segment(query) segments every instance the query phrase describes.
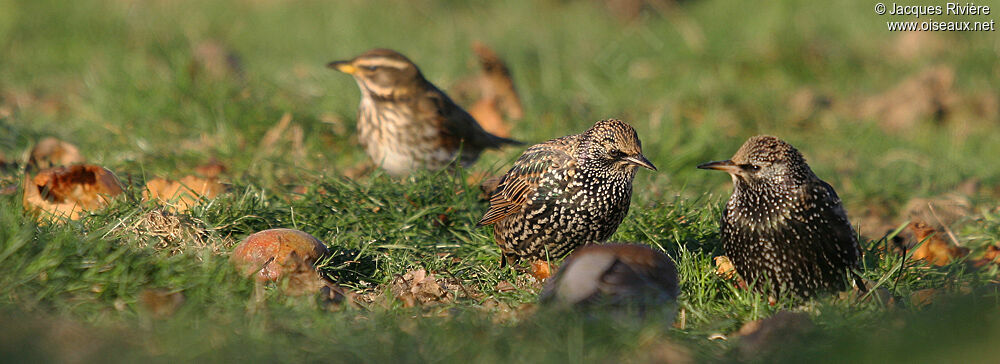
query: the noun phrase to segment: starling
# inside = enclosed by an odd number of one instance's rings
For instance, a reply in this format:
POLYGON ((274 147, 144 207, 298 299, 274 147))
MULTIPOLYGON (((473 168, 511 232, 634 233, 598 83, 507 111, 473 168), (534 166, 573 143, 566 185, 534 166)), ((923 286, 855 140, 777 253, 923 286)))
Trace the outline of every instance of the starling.
POLYGON ((676 300, 679 293, 678 277, 674 263, 669 257, 646 246, 630 244, 592 244, 580 248, 568 257, 553 279, 549 281, 540 296, 541 303, 569 306, 609 305, 614 306, 635 306, 645 309, 666 305, 676 300))
POLYGON ((616 230, 628 212, 632 190, 632 182, 638 167, 656 170, 653 164, 642 155, 640 139, 631 126, 619 120, 600 120, 584 133, 551 140, 528 148, 501 179, 491 196, 489 209, 477 225, 494 225, 494 237, 505 258, 502 263, 516 263, 522 258, 540 259, 562 257, 579 245, 607 240, 616 230))
POLYGON ((833 188, 814 174, 799 151, 787 143, 773 136, 756 136, 751 138, 728 160, 702 164, 697 168, 721 170, 730 174, 734 183, 734 191, 726 206, 721 222, 721 237, 725 252, 735 267, 737 273, 748 283, 755 283, 758 289, 769 287, 775 296, 786 294, 807 299, 821 291, 844 290, 848 270, 857 267, 861 254, 857 238, 839 198, 833 188))
POLYGON ((392 176, 404 176, 420 168, 438 170, 448 165, 457 158, 464 167, 472 164, 484 149, 498 148, 506 144, 522 144, 517 141, 496 136, 483 130, 476 120, 424 77, 415 64, 398 52, 386 49, 372 49, 351 60, 331 62, 328 67, 352 75, 361 90, 357 127, 360 141, 369 157, 392 176))

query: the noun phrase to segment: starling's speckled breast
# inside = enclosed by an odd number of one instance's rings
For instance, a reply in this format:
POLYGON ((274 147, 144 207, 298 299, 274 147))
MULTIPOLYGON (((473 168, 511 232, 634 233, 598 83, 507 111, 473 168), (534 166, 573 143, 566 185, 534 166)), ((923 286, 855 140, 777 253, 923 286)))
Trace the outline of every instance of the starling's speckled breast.
POLYGON ((562 257, 579 245, 608 240, 628 213, 632 190, 632 181, 639 166, 655 169, 641 153, 641 145, 633 128, 619 120, 603 120, 584 133, 552 140, 529 148, 501 179, 491 198, 490 207, 479 225, 495 224, 494 236, 507 261, 515 262, 523 258, 541 259, 562 257))
POLYGON ((578 167, 570 169, 553 169, 544 174, 535 193, 531 196, 523 210, 500 221, 496 227, 496 238, 507 255, 514 254, 519 258, 557 258, 565 255, 581 243, 605 241, 612 235, 628 213, 632 190, 632 175, 612 175, 606 171, 578 167))
POLYGON ((725 251, 740 276, 760 289, 770 287, 769 293, 810 297, 821 291, 845 289, 849 270, 857 265, 860 258, 859 244, 838 196, 830 185, 816 177, 797 150, 785 142, 771 136, 758 136, 747 141, 731 160, 702 164, 699 168, 725 170, 733 176, 734 191, 726 206, 721 222, 721 236, 725 251))

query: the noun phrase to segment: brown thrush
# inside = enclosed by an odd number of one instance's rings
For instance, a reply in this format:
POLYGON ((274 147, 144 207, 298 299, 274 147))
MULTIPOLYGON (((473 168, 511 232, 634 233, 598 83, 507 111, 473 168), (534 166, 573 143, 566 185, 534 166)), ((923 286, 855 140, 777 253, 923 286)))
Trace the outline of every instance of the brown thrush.
POLYGON ((483 130, 476 120, 424 77, 415 64, 396 51, 385 49, 372 49, 350 60, 331 62, 328 67, 352 75, 360 88, 361 94, 357 125, 360 141, 367 153, 377 165, 393 176, 405 176, 420 168, 435 170, 441 169, 456 159, 464 166, 472 164, 484 149, 498 148, 506 144, 521 144, 517 141, 496 136, 483 130))

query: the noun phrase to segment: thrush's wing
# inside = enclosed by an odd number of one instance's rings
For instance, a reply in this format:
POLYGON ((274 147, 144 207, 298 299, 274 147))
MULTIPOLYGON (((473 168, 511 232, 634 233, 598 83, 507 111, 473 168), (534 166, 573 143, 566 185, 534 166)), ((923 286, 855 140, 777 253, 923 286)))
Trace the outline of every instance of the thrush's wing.
POLYGON ((471 115, 451 100, 449 96, 431 84, 424 96, 418 104, 419 117, 435 121, 449 140, 457 146, 462 143, 479 148, 498 148, 506 144, 519 145, 524 143, 510 139, 497 136, 485 131, 471 115))
POLYGON ((574 135, 548 141, 544 143, 533 146, 525 151, 514 163, 512 167, 501 179, 491 196, 489 208, 477 226, 489 225, 493 224, 508 216, 521 210, 530 196, 536 191, 546 174, 562 169, 571 169, 575 164, 572 154, 572 147, 579 135, 574 135))

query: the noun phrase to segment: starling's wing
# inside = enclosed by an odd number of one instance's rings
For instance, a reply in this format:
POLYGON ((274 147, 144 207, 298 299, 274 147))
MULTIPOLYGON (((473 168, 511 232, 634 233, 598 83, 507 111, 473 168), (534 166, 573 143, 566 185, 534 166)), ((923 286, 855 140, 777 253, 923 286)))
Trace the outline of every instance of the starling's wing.
POLYGON ((485 131, 471 115, 453 101, 444 93, 430 84, 424 96, 417 104, 418 116, 421 120, 434 120, 451 143, 456 146, 465 143, 477 149, 488 148, 498 148, 506 144, 520 145, 524 143, 510 139, 497 136, 485 131))
POLYGON ((860 257, 860 248, 856 233, 850 223, 841 201, 832 186, 821 180, 817 180, 807 185, 802 196, 809 209, 806 213, 814 215, 828 228, 825 232, 827 244, 821 249, 826 258, 846 268, 855 267, 860 257))
POLYGON ((501 179, 491 196, 489 208, 477 226, 491 225, 521 210, 530 196, 536 191, 546 173, 559 169, 568 169, 573 167, 575 163, 570 150, 572 144, 578 136, 575 135, 552 140, 533 146, 525 151, 514 163, 512 167, 501 179))

